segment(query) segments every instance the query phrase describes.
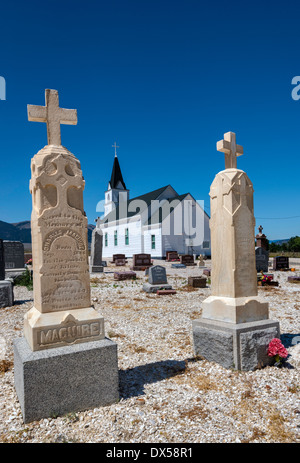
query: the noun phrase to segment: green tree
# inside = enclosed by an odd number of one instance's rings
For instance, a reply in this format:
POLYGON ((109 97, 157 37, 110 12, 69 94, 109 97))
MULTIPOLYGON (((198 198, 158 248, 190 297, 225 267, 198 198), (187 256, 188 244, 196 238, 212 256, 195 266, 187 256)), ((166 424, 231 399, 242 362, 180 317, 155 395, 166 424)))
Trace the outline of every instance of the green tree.
POLYGON ((292 252, 300 252, 300 237, 298 236, 297 236, 290 238, 290 239, 288 243, 288 250, 292 252))

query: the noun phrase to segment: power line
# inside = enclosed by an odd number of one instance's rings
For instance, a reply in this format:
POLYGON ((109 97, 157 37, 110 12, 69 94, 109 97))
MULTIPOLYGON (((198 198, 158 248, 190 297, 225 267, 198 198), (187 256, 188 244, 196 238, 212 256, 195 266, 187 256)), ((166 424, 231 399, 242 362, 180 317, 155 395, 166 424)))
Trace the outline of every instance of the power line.
POLYGON ((265 218, 261 217, 256 217, 256 219, 265 220, 281 220, 288 219, 299 218, 300 216, 291 216, 289 217, 267 217, 269 218, 263 217, 265 218))

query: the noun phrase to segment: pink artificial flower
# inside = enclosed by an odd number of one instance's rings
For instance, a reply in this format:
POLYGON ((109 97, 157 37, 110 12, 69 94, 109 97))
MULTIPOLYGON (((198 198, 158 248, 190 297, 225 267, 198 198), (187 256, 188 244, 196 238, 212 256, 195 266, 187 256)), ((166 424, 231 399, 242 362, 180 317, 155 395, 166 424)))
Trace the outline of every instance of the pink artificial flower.
POLYGON ((282 358, 287 358, 288 354, 288 353, 287 349, 286 349, 278 338, 273 338, 270 342, 268 348, 268 356, 278 356, 282 358))

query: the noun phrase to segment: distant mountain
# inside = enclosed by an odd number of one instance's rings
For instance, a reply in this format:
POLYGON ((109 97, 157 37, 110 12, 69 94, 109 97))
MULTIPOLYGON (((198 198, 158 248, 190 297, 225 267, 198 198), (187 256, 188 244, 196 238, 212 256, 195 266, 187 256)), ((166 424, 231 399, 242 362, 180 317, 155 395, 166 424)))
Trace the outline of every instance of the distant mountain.
POLYGON ((289 239, 281 239, 279 240, 269 240, 270 243, 275 243, 280 245, 284 243, 288 243, 289 241, 289 239))
MULTIPOLYGON (((0 239, 14 241, 20 241, 24 243, 31 243, 31 221, 26 221, 15 223, 9 223, 0 221, 0 239)), ((95 225, 88 224, 88 240, 91 244, 92 232, 95 227, 95 225)))

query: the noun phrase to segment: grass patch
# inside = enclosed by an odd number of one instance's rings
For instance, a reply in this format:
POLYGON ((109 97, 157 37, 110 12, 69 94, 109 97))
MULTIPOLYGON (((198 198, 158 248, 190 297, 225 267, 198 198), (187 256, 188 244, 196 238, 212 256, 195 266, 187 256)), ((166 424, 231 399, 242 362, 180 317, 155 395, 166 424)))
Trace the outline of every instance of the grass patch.
POLYGON ((28 268, 25 271, 14 280, 14 284, 17 286, 23 286, 27 287, 28 290, 33 290, 33 284, 32 275, 28 268))

